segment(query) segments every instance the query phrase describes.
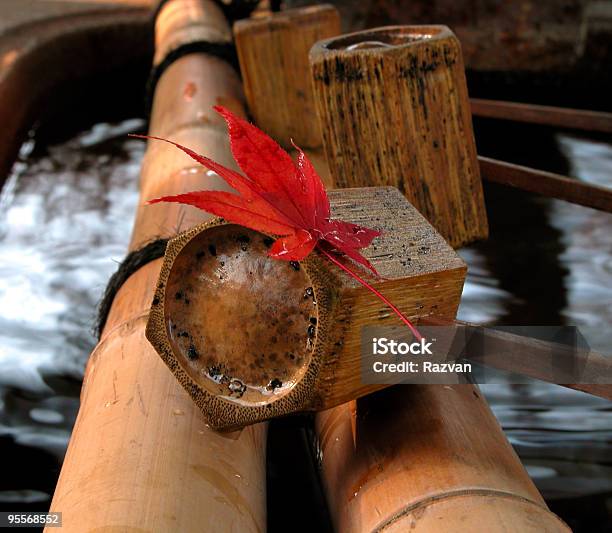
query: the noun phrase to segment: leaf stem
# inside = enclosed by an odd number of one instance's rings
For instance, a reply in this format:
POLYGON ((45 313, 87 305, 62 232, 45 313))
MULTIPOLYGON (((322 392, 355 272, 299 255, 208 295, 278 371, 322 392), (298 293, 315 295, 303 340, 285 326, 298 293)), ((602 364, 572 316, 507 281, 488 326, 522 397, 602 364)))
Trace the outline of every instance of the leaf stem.
POLYGON ((320 245, 316 248, 333 263, 352 277, 374 294, 390 308, 402 321, 411 331, 417 340, 420 341, 423 337, 416 328, 406 316, 389 300, 381 293, 356 273, 342 263, 320 245))

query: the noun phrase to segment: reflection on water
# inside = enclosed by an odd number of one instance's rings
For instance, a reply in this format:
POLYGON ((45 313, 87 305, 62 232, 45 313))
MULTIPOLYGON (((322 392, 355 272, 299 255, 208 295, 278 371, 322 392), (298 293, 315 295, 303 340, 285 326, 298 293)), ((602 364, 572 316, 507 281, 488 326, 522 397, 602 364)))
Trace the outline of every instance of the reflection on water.
POLYGON ((17 163, 0 196, 0 448, 4 458, 0 480, 0 510, 41 509, 48 505, 78 407, 78 398, 85 360, 95 342, 91 332, 96 305, 108 278, 125 253, 137 197, 137 178, 144 147, 142 142, 125 139, 125 133, 142 127, 142 121, 132 120, 114 126, 100 125, 62 145, 49 148, 45 154, 26 156, 33 146, 27 142, 21 153, 26 162, 17 163))
MULTIPOLYGON (((18 163, 0 198, 0 445, 5 469, 0 477, 0 510, 41 509, 48 505, 78 406, 78 394, 85 360, 95 342, 90 332, 96 304, 108 279, 126 250, 137 197, 137 177, 144 144, 124 137, 142 125, 136 120, 114 125, 101 125, 41 154, 24 154, 25 163, 18 163)), ((467 321, 513 324, 572 324, 595 327, 596 335, 587 337, 591 345, 608 354, 612 345, 612 215, 539 198, 500 187, 487 187, 487 201, 491 222, 491 239, 460 252, 471 267, 460 314, 467 321)), ((541 490, 560 514, 579 530, 604 507, 612 491, 611 453, 612 415, 609 402, 553 385, 484 386, 495 412, 541 490), (587 495, 589 507, 571 506, 587 495), (554 501, 565 502, 558 509, 554 501), (599 497, 600 507, 592 507, 599 497)), ((506 144, 504 153, 482 141, 478 147, 483 153, 579 176, 583 179, 612 187, 612 145, 563 134, 539 139, 539 149, 547 141, 549 157, 538 165, 531 155, 515 151, 515 143, 506 144)))

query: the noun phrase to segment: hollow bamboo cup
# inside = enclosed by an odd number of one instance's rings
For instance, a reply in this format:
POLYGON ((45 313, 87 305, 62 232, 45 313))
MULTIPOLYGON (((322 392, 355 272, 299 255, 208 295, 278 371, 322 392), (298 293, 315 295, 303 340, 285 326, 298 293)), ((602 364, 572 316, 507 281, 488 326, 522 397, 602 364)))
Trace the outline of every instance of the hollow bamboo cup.
MULTIPOLYGON (((203 412, 209 426, 225 430, 294 412, 316 410, 338 405, 384 387, 384 384, 366 384, 362 377, 361 352, 363 326, 402 326, 400 320, 379 298, 315 250, 303 261, 290 263, 269 258, 267 252, 274 239, 242 227, 217 220, 198 226, 172 240, 168 245, 146 333, 160 355, 203 412)), ((405 199, 396 188, 374 188, 335 190, 329 193, 332 217, 383 232, 363 253, 382 277, 377 279, 346 259, 337 258, 365 278, 413 320, 433 314, 452 318, 456 315, 466 270, 465 264, 428 222, 405 199)))
MULTIPOLYGON (((208 428, 199 410, 168 370, 144 336, 145 325, 162 261, 157 259, 134 273, 117 293, 101 339, 88 361, 81 399, 81 406, 50 510, 62 513, 63 532, 138 532, 265 531, 265 425, 254 425, 237 434, 223 436, 208 428)), ((244 116, 240 83, 234 70, 221 60, 202 54, 189 54, 169 65, 159 80, 154 99, 150 133, 169 137, 228 165, 232 165, 225 129, 210 107, 221 102, 244 116)), ((171 237, 181 229, 208 219, 203 211, 167 204, 144 206, 146 199, 201 188, 221 188, 220 181, 193 167, 191 159, 158 143, 151 143, 147 150, 141 173, 141 197, 130 247, 131 251, 158 237, 171 237)), ((181 17, 186 26, 207 26, 212 20, 216 29, 229 32, 214 2, 201 0, 193 11, 194 1, 172 0, 166 3, 158 18, 156 34, 171 37, 165 26, 168 12, 181 17)))
POLYGON ((336 187, 387 185, 398 187, 454 248, 487 236, 488 229, 460 44, 452 32, 446 26, 391 26, 344 35, 320 41, 313 46, 310 55, 314 92, 328 164, 336 187))

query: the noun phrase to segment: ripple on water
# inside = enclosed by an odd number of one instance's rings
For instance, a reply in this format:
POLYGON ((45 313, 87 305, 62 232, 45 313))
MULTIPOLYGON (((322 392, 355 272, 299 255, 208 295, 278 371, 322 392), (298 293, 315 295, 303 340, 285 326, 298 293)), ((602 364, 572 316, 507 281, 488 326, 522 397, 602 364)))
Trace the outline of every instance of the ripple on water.
MULTIPOLYGON (((555 307, 564 323, 578 326, 591 347, 605 354, 612 354, 612 215, 560 201, 525 196, 515 208, 518 221, 509 234, 528 243, 533 265, 515 264, 512 255, 517 249, 510 239, 496 239, 493 253, 487 246, 475 245, 460 252, 470 267, 459 315, 461 319, 487 323, 520 324, 522 315, 546 323, 546 312, 555 307), (531 209, 547 210, 546 222, 558 235, 560 245, 558 249, 534 235, 533 228, 521 222, 519 217, 527 215, 531 209), (545 269, 540 271, 538 265, 550 260, 551 250, 558 251, 556 263, 562 272, 556 279, 545 269), (548 300, 550 292, 561 293, 563 297, 533 311, 533 302, 548 300), (502 272, 500 264, 507 263, 507 272, 502 272), (529 286, 531 291, 519 290, 521 285, 529 286)), ((612 469, 609 465, 612 443, 612 407, 610 402, 576 391, 534 381, 518 385, 482 385, 483 390, 501 424, 539 488, 548 499, 572 497, 612 492, 612 469)), ((557 134, 558 144, 570 163, 569 174, 588 182, 612 188, 612 145, 567 134, 557 134)), ((508 221, 496 216, 496 205, 489 205, 492 237, 508 221)))
POLYGON ((91 332, 97 303, 109 277, 125 254, 137 200, 137 179, 145 145, 140 141, 128 139, 126 133, 143 128, 143 121, 137 119, 115 124, 100 124, 61 145, 52 146, 38 154, 32 152, 33 142, 27 143, 0 196, 0 448, 16 457, 20 472, 4 469, 0 489, 0 504, 46 502, 53 490, 59 464, 63 458, 78 406, 78 394, 86 359, 95 342, 91 332), (52 475, 40 475, 41 464, 52 475))

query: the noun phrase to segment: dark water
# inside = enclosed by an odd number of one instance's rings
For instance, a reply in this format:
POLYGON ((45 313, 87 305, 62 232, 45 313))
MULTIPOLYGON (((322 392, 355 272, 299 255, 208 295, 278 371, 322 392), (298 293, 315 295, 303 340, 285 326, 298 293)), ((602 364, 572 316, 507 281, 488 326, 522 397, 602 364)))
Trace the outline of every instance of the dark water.
MULTIPOLYGON (((107 281, 127 247, 137 196, 137 178, 144 147, 142 142, 125 139, 125 133, 143 126, 138 119, 116 124, 101 124, 60 145, 43 148, 27 143, 0 198, 0 448, 3 466, 0 478, 0 510, 47 509, 78 407, 78 394, 85 361, 95 341, 91 331, 96 304, 107 281)), ((589 344, 608 354, 612 345, 612 215, 499 188, 487 187, 487 201, 491 222, 491 240, 460 252, 471 268, 459 316, 470 321, 514 324, 574 324, 589 328, 589 344)), ((536 383, 529 385, 492 385, 483 387, 503 427, 549 504, 578 531, 605 531, 612 527, 612 412, 610 403, 575 391, 536 383)), ((525 147, 530 141, 505 142, 514 137, 504 128, 504 142, 491 135, 492 124, 479 124, 479 151, 575 175, 584 180, 612 186, 612 143, 547 132, 538 138, 538 161, 525 147)), ((282 500, 271 490, 271 509, 282 500)), ((289 431, 286 438, 299 440, 298 433, 289 431)))
MULTIPOLYGON (((491 232, 489 239, 460 252, 470 267, 458 317, 474 322, 519 325, 577 325, 592 348, 606 354, 612 354, 612 215, 560 201, 547 199, 489 184, 485 189, 491 232)), ((576 531, 612 531, 612 404, 608 401, 562 387, 537 382, 527 385, 482 385, 483 390, 506 433, 549 505, 576 531)), ((545 128, 481 121, 476 123, 479 153, 575 177, 588 182, 612 188, 612 144, 609 139, 591 139, 568 133, 553 132, 545 128)))
POLYGON ((63 144, 29 155, 35 143, 24 144, 21 157, 0 195, 0 447, 1 453, 0 510, 40 510, 48 507, 78 408, 78 397, 86 359, 95 342, 91 331, 97 302, 108 279, 125 253, 137 198, 137 180, 144 149, 142 141, 126 140, 125 134, 143 126, 141 121, 133 120, 114 125, 101 124, 63 144))

